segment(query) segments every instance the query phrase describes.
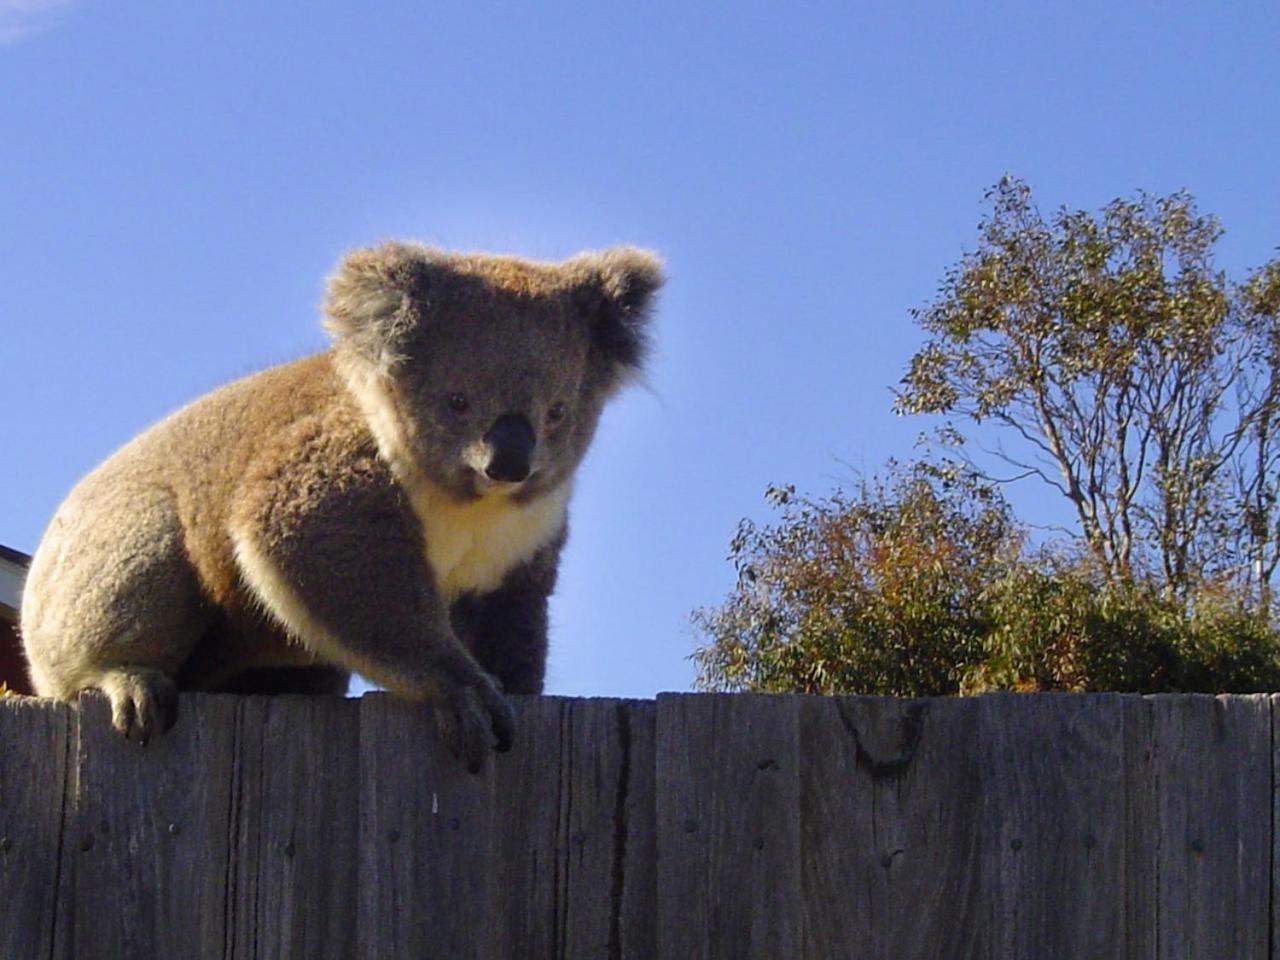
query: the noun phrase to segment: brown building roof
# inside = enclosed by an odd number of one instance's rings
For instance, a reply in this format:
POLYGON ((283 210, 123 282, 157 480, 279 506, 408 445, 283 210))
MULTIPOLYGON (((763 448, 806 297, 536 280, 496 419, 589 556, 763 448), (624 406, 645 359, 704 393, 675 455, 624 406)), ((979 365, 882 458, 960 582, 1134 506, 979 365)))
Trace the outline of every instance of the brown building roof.
POLYGON ((26 671, 26 666, 17 631, 18 616, 23 578, 30 561, 30 556, 0 544, 0 682, 13 692, 32 694, 26 671))

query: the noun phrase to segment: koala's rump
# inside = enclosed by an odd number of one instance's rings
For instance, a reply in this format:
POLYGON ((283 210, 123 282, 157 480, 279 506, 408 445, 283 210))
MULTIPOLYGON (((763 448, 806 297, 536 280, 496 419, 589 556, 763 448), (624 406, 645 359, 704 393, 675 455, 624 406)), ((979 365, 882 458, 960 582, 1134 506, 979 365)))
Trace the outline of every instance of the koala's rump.
POLYGON ((84 478, 59 507, 34 556, 23 599, 22 628, 34 682, 39 693, 64 697, 91 683, 100 664, 139 661, 163 668, 187 687, 213 688, 244 668, 312 663, 313 658, 268 621, 238 578, 227 526, 242 478, 256 458, 301 418, 320 415, 351 431, 351 443, 366 442, 327 353, 248 376, 200 398, 137 436, 84 478))

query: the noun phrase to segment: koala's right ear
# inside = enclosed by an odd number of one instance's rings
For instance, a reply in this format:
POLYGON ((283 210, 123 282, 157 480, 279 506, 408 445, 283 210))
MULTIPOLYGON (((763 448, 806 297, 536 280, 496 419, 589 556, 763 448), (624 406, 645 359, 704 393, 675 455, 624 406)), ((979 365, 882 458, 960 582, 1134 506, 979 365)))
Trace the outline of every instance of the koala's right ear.
POLYGON ((409 244, 389 242, 375 247, 358 249, 346 255, 329 278, 323 308, 323 325, 337 347, 353 352, 385 372, 401 360, 404 340, 418 321, 412 302, 424 295, 430 263, 427 250, 409 244))
POLYGON ((573 262, 586 266, 588 280, 577 292, 579 306, 594 320, 593 333, 596 345, 612 367, 614 376, 624 380, 640 370, 648 350, 650 312, 654 295, 664 282, 661 260, 652 252, 638 248, 621 246, 608 249, 598 254, 583 254, 573 262))

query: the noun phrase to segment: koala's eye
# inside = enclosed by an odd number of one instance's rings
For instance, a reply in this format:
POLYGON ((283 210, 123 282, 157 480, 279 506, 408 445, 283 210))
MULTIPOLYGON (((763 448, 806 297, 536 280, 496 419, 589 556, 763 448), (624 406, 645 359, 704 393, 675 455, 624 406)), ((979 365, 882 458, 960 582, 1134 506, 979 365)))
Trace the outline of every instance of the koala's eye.
POLYGON ((455 392, 450 394, 448 398, 448 405, 450 410, 455 413, 460 414, 466 413, 469 409, 469 403, 467 399, 464 395, 455 392))
POLYGON ((554 425, 558 424, 564 419, 565 413, 565 405, 561 402, 556 402, 549 407, 546 413, 546 422, 550 425, 554 425))

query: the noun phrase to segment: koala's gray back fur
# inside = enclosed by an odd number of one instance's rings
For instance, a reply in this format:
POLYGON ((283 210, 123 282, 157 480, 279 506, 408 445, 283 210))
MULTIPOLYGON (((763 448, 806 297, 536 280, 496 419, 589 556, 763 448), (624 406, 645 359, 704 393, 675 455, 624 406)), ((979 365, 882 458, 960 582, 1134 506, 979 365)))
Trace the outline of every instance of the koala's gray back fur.
MULTIPOLYGON (((54 516, 32 560, 22 603, 22 629, 34 686, 40 694, 66 699, 98 682, 103 666, 114 662, 147 664, 177 677, 195 650, 190 641, 205 637, 217 620, 237 620, 240 630, 273 636, 273 649, 261 651, 263 661, 314 662, 315 658, 274 630, 238 576, 228 530, 230 514, 243 469, 284 426, 307 411, 331 405, 346 409, 354 424, 356 411, 344 395, 328 354, 320 355, 250 376, 202 397, 132 440, 78 483, 54 516)), ((188 686, 211 690, 254 663, 226 657, 220 665, 212 656, 205 673, 188 676, 188 686)))

